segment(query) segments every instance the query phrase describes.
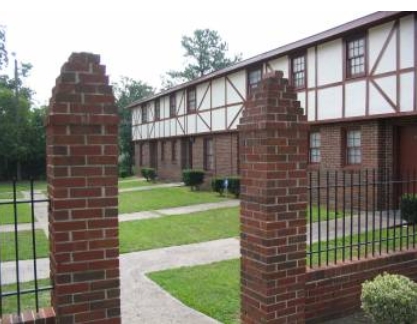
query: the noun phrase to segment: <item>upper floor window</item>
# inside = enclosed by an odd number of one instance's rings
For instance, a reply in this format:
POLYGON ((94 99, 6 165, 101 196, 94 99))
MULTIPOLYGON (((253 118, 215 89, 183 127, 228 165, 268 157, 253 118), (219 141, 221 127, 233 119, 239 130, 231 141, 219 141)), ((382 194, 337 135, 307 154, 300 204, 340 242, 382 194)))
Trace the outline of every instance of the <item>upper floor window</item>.
POLYGON ((262 76, 262 70, 261 68, 257 68, 257 69, 250 70, 248 73, 248 94, 251 94, 255 88, 256 89, 259 85, 260 80, 261 82, 262 76))
POLYGON ((176 97, 175 93, 170 96, 170 117, 172 117, 176 116, 176 97))
POLYGON ((160 99, 156 99, 154 103, 155 113, 155 120, 159 120, 160 118, 160 99))
POLYGON ((352 164, 360 164, 362 160, 361 151, 361 131, 359 130, 349 130, 346 134, 346 160, 347 164, 351 165, 352 164))
POLYGON ((352 38, 346 41, 346 73, 347 77, 353 77, 365 75, 365 36, 359 36, 361 37, 352 38))
POLYGON ((187 110, 188 112, 192 112, 196 110, 196 88, 194 87, 187 89, 187 110))
POLYGON ((301 56, 296 56, 291 59, 291 72, 292 82, 293 86, 297 89, 306 87, 305 86, 305 74, 306 66, 305 55, 299 55, 301 56))
POLYGON ((310 134, 309 147, 309 153, 310 163, 319 163, 321 160, 321 137, 320 132, 311 132, 310 134))
POLYGON ((142 105, 141 107, 141 111, 142 123, 146 123, 148 118, 147 119, 148 115, 147 113, 148 113, 147 105, 142 105))

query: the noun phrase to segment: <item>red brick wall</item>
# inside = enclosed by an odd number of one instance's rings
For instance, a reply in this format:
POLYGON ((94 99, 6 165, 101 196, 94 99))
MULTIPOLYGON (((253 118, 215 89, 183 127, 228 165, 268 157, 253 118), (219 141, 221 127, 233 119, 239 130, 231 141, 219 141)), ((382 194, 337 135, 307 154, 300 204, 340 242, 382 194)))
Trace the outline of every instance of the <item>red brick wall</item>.
POLYGON ((105 66, 100 65, 100 56, 86 53, 74 53, 64 65, 53 92, 47 118, 47 169, 48 191, 50 202, 49 214, 51 279, 54 287, 52 291, 52 303, 58 323, 120 323, 120 295, 118 233, 118 124, 117 109, 111 86, 105 73, 105 66))
POLYGON ((417 251, 413 250, 406 252, 398 252, 392 255, 380 256, 370 259, 354 261, 344 264, 310 270, 307 272, 305 298, 306 305, 305 310, 307 323, 321 323, 330 319, 339 318, 359 310, 360 304, 361 285, 364 281, 372 279, 378 274, 385 272, 400 274, 407 276, 417 282, 417 251))
POLYGON ((307 125, 305 117, 292 87, 288 86, 288 80, 282 78, 281 71, 271 75, 266 75, 248 103, 238 128, 241 146, 241 211, 240 215, 241 231, 241 323, 304 323, 304 298, 306 263, 306 221, 307 191, 306 187, 307 125))
MULTIPOLYGON (((204 138, 213 138, 215 160, 215 169, 206 173, 206 186, 208 186, 212 177, 215 176, 238 175, 238 132, 229 132, 227 133, 219 133, 208 135, 193 136, 192 152, 192 164, 194 169, 204 169, 204 138)), ((171 149, 173 138, 156 140, 158 156, 158 165, 157 171, 159 180, 176 181, 181 181, 182 177, 182 169, 181 162, 182 148, 181 144, 182 138, 178 137, 175 141, 177 149, 177 158, 174 162, 172 159, 171 149), (163 140, 165 143, 165 153, 164 160, 162 160, 161 149, 163 140)), ((142 151, 143 149, 143 167, 149 167, 150 158, 149 153, 149 146, 147 141, 135 142, 135 158, 136 167, 139 174, 141 166, 140 163, 140 146, 143 142, 142 151)))
POLYGON ((379 121, 365 121, 367 122, 339 123, 312 127, 312 130, 319 130, 321 135, 321 162, 316 166, 321 169, 330 170, 328 169, 357 168, 380 168, 382 163, 381 159, 385 158, 385 154, 379 154, 383 144, 384 152, 390 152, 392 149, 391 143, 385 141, 390 134, 381 126, 379 121), (356 129, 361 131, 362 161, 361 165, 346 165, 345 135, 346 131, 351 129, 356 129))

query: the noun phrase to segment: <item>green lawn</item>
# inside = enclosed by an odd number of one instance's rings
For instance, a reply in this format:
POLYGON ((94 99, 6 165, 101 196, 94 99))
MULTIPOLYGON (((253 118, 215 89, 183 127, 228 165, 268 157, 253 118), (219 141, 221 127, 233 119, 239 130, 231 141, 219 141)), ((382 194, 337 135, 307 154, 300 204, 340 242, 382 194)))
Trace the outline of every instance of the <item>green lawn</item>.
MULTIPOLYGON (((17 313, 17 300, 16 296, 11 296, 2 298, 2 313, 6 314, 17 313)), ((30 310, 36 310, 35 299, 35 293, 29 293, 21 295, 21 311, 30 310)), ((50 290, 46 291, 39 292, 39 307, 41 308, 50 306, 50 290)), ((17 285, 15 284, 1 285, 2 293, 13 292, 17 291, 17 285)), ((30 282, 21 283, 20 290, 30 290, 35 288, 34 281, 30 282)), ((43 279, 38 281, 38 288, 41 288, 50 286, 50 279, 43 279)))
MULTIPOLYGON (((206 265, 165 270, 148 274, 149 277, 176 298, 185 304, 224 323, 239 323, 239 288, 240 264, 239 259, 230 260, 206 265)), ((407 239, 407 228, 398 228, 396 229, 382 230, 380 234, 375 232, 375 237, 368 233, 368 237, 364 234, 351 236, 353 243, 369 241, 374 238, 378 242, 380 238, 385 239, 389 237, 390 241, 376 244, 375 251, 378 256, 380 246, 383 253, 389 250, 394 250, 394 241, 396 250, 400 250, 400 246, 406 249, 407 239), (394 231, 396 236, 395 240, 393 239, 394 231)), ((365 246, 360 249, 353 248, 353 259, 357 258, 359 253, 361 257, 365 257, 365 246)), ((322 260, 320 264, 325 265, 326 261, 326 252, 322 251, 321 256, 322 260)), ((318 252, 313 259, 313 266, 318 266, 318 252)), ((312 251, 318 251, 319 247, 319 242, 312 245, 312 251)), ((342 253, 340 250, 337 256, 338 260, 342 261, 342 253)), ((350 250, 346 250, 346 259, 350 259, 350 250)), ((346 244, 350 244, 350 237, 345 237, 346 244)), ((338 246, 340 247, 344 239, 338 239, 338 246)), ((335 242, 333 239, 330 243, 330 247, 335 247, 335 242)), ((330 253, 330 260, 334 261, 334 253, 330 253)), ((370 256, 372 252, 371 247, 368 247, 368 255, 370 256)), ((326 244, 321 243, 321 250, 325 249, 326 244)), ((412 228, 409 228, 409 234, 412 235, 412 228)), ((412 247, 412 236, 410 239, 410 247, 412 247)), ((309 257, 307 257, 307 264, 309 264, 309 257)))
POLYGON ((234 259, 201 266, 187 267, 151 273, 148 276, 175 297, 180 300, 185 304, 223 323, 239 323, 239 307, 240 303, 239 288, 239 278, 240 264, 238 259, 234 259))
MULTIPOLYGON (((363 258, 367 255, 371 257, 373 250, 377 256, 380 250, 386 252, 403 249, 407 249, 407 235, 409 235, 409 247, 412 247, 413 237, 413 229, 410 227, 407 234, 407 229, 405 228, 388 229, 376 230, 373 235, 372 232, 357 234, 350 236, 343 237, 339 234, 338 239, 313 243, 312 247, 307 246, 307 251, 312 251, 312 258, 307 256, 307 265, 314 267, 320 265, 333 264, 336 258, 338 261, 345 260, 350 260, 351 256, 354 260, 359 257, 363 258), (374 249, 371 243, 365 244, 367 242, 371 242, 375 240, 374 249), (337 256, 335 253, 337 247, 337 256), (325 252, 330 249, 329 253, 325 252), (348 247, 352 245, 352 249, 348 247)), ((417 237, 413 240, 417 241, 417 237)))
POLYGON ((340 213, 338 213, 332 210, 329 210, 327 216, 327 212, 326 208, 322 207, 320 209, 316 206, 313 206, 311 210, 311 216, 310 214, 310 210, 308 206, 307 215, 307 219, 308 223, 310 221, 310 217, 312 217, 312 222, 318 222, 320 217, 320 221, 326 221, 328 216, 329 220, 333 219, 337 217, 341 217, 343 215, 340 213))
POLYGON ((119 223, 120 249, 121 253, 143 250, 208 241, 217 239, 233 237, 238 237, 239 233, 239 227, 238 210, 234 208, 219 209, 183 215, 169 216, 153 219, 123 222, 119 223))
MULTIPOLYGON (((15 236, 13 232, 6 232, 0 234, 0 242, 1 250, 0 248, 1 258, 1 262, 12 261, 16 259, 15 254, 15 236)), ((19 231, 18 235, 19 253, 19 260, 31 259, 33 258, 32 239, 32 231, 19 231)), ((47 238, 42 230, 36 230, 36 246, 37 258, 41 258, 49 256, 49 244, 47 238)))
POLYGON ((219 197, 217 193, 202 191, 192 191, 187 187, 177 187, 173 188, 160 188, 156 190, 131 192, 124 192, 119 194, 119 214, 153 210, 199 204, 213 202, 217 202, 225 200, 225 198, 219 197))
MULTIPOLYGON (((4 181, 0 182, 0 199, 13 199, 13 186, 12 181, 4 181)), ((30 182, 28 181, 21 181, 16 183, 16 197, 19 198, 23 198, 21 191, 29 191, 30 189, 30 182)), ((44 181, 35 181, 34 184, 34 190, 46 190, 46 182, 44 181)))
POLYGON ((149 182, 143 179, 136 179, 138 178, 126 181, 119 181, 118 184, 119 189, 124 189, 137 187, 152 186, 158 184, 157 182, 149 182))
MULTIPOLYGON (((14 222, 14 206, 12 205, 7 204, 5 205, 0 205, 0 225, 9 224, 15 223, 14 222)), ((30 205, 26 203, 22 204, 17 204, 17 213, 18 223, 26 223, 31 222, 31 214, 30 205)))

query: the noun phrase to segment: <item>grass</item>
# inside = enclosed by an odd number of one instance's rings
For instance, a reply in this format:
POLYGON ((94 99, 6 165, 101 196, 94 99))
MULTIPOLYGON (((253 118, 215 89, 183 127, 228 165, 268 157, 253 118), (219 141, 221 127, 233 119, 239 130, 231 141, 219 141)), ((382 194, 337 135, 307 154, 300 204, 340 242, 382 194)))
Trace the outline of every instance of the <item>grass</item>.
POLYGON ((124 192, 119 194, 119 214, 168 208, 214 202, 218 202, 226 199, 219 197, 216 193, 201 191, 192 191, 187 187, 177 187, 173 188, 161 188, 157 190, 130 192, 124 192))
POLYGON ((238 210, 235 208, 225 208, 183 215, 161 217, 161 218, 124 222, 119 223, 120 249, 121 253, 151 249, 177 245, 181 245, 207 241, 224 238, 235 237, 239 236, 239 225, 238 210))
MULTIPOLYGON (((0 244, 1 248, 0 253, 2 262, 11 261, 16 260, 15 253, 15 237, 14 232, 5 232, 0 235, 1 240, 0 244)), ((18 235, 19 253, 19 260, 33 259, 32 231, 19 231, 18 235)), ((42 230, 36 230, 36 246, 37 258, 41 258, 49 256, 49 245, 48 240, 42 230)))
MULTIPOLYGON (((0 199, 13 199, 13 185, 11 181, 4 181, 0 182, 0 199)), ((28 181, 21 181, 16 183, 16 197, 19 198, 23 198, 23 193, 22 195, 21 191, 30 191, 30 182, 28 181)), ((45 190, 46 192, 46 182, 44 181, 35 181, 34 184, 34 190, 41 190, 39 191, 45 190)))
MULTIPOLYGON (((13 189, 12 181, 3 181, 1 182, 0 183, 0 193, 3 192, 11 192, 13 189)), ((29 191, 30 189, 30 182, 28 181, 18 181, 20 182, 16 182, 16 190, 19 191, 29 191)), ((34 190, 46 190, 46 181, 34 181, 34 190)))
MULTIPOLYGON (((320 216, 320 221, 326 221, 327 219, 327 212, 326 208, 323 207, 319 208, 316 206, 312 206, 311 212, 312 222, 318 222, 319 220, 319 214, 320 216)), ((343 215, 340 213, 338 213, 332 210, 329 210, 328 215, 329 220, 334 219, 337 217, 341 217, 343 215)), ((310 210, 308 206, 307 215, 307 221, 310 221, 310 210)))
POLYGON ((161 271, 148 274, 149 277, 172 295, 187 305, 223 323, 239 323, 239 306, 240 302, 239 289, 239 275, 240 267, 239 260, 235 259, 201 266, 178 268, 179 269, 161 271))
MULTIPOLYGON (((13 224, 14 222, 14 206, 9 204, 4 204, 6 205, 0 205, 0 225, 9 224, 13 224)), ((31 214, 30 205, 26 203, 22 204, 17 204, 17 211, 18 223, 27 223, 31 222, 31 214)))
MULTIPOLYGON (((239 323, 239 315, 240 265, 239 258, 207 265, 179 268, 150 273, 148 275, 149 277, 176 298, 177 298, 185 304, 224 323, 239 323)), ((381 231, 381 235, 376 233, 375 240, 391 238, 391 240, 376 244, 375 254, 378 255, 380 246, 383 253, 389 250, 394 250, 394 241, 396 250, 400 250, 400 246, 406 247, 406 237, 400 238, 401 235, 406 236, 407 229, 396 228, 398 229, 386 229, 381 231), (396 239, 392 238, 395 232, 396 239)), ((365 256, 365 247, 352 249, 353 257, 351 258, 356 259, 359 253, 361 257, 365 256)), ((352 240, 354 244, 359 240, 363 243, 366 239, 366 234, 352 236, 352 240)), ((321 251, 322 265, 326 264, 325 258, 326 253, 321 251)), ((318 252, 313 259, 313 265, 318 266, 318 252)), ((319 244, 315 243, 312 247, 313 251, 318 251, 319 244)), ((342 254, 340 250, 337 256, 338 261, 342 261, 342 254)), ((330 247, 334 247, 336 242, 333 239, 330 243, 330 247)), ((344 241, 339 238, 338 242, 339 248, 344 241)), ((368 255, 370 256, 372 252, 371 247, 368 247, 368 255)), ((350 237, 346 237, 346 243, 350 245, 350 237)), ((346 256, 346 260, 350 259, 350 249, 346 256)), ((334 254, 330 253, 330 260, 334 261, 334 254)), ((368 240, 373 238, 368 232, 368 240)), ((325 244, 322 242, 320 247, 325 248, 325 244)), ((410 238, 410 248, 412 245, 412 238, 410 238)), ((409 234, 412 235, 412 229, 409 229, 409 234)), ((309 258, 307 258, 307 264, 309 264, 309 258)))
POLYGON ((409 227, 408 232, 406 228, 397 227, 388 229, 376 230, 373 236, 372 232, 357 234, 343 238, 339 236, 337 240, 330 240, 327 242, 316 242, 309 248, 306 249, 313 252, 312 257, 313 258, 307 257, 307 265, 313 267, 322 265, 335 263, 335 260, 340 261, 361 258, 372 255, 374 251, 376 256, 383 252, 396 251, 407 248, 407 238, 408 234, 409 246, 411 247, 413 243, 413 229, 409 227), (375 241, 372 248, 372 241, 375 241), (329 249, 329 253, 325 252, 329 249), (336 246, 337 248, 337 255, 336 252, 336 246))
POLYGON ((137 179, 126 181, 119 181, 118 184, 119 189, 124 189, 137 187, 152 186, 157 184, 157 182, 153 182, 151 181, 149 182, 145 180, 135 178, 137 179))
MULTIPOLYGON (((17 312, 17 296, 11 296, 9 297, 2 297, 2 314, 11 314, 17 312)), ((21 294, 21 311, 30 310, 36 310, 35 299, 35 293, 29 293, 27 294, 21 294)), ((51 305, 50 300, 50 290, 46 291, 39 292, 39 308, 47 307, 51 305)), ((20 283, 20 290, 26 290, 35 289, 35 281, 20 283)), ((15 284, 2 285, 2 293, 11 292, 15 292, 17 289, 17 285, 15 284)), ((38 281, 38 288, 41 288, 50 286, 50 279, 43 279, 38 281)))

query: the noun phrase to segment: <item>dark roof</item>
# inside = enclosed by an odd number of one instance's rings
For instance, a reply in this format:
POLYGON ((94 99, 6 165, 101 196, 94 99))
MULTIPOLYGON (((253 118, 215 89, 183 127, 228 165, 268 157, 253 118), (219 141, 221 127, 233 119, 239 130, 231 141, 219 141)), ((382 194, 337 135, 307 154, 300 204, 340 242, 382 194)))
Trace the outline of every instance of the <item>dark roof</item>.
POLYGON ((258 64, 264 61, 281 56, 295 50, 313 46, 314 44, 321 43, 337 38, 353 31, 369 27, 390 19, 397 16, 405 15, 408 12, 400 11, 379 11, 363 17, 362 17, 314 35, 255 56, 251 58, 244 60, 223 69, 216 71, 193 80, 173 87, 157 94, 134 102, 127 106, 127 108, 133 108, 143 103, 174 92, 178 90, 204 82, 211 79, 225 75, 248 66, 258 64))

